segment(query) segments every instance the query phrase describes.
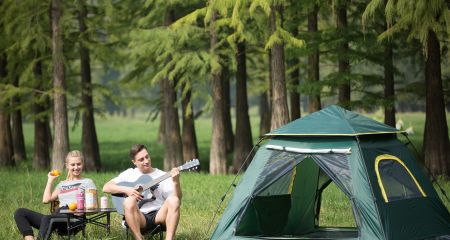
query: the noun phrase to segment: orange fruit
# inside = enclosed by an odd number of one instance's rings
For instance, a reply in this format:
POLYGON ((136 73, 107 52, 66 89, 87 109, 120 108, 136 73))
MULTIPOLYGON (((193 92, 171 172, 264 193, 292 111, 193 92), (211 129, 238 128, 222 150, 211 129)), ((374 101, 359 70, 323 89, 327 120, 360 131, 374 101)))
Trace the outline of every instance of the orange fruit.
POLYGON ((60 171, 57 169, 51 171, 51 175, 55 176, 59 176, 60 175, 60 171))
POLYGON ((77 209, 77 204, 75 203, 70 203, 68 206, 68 208, 72 211, 73 211, 77 209))

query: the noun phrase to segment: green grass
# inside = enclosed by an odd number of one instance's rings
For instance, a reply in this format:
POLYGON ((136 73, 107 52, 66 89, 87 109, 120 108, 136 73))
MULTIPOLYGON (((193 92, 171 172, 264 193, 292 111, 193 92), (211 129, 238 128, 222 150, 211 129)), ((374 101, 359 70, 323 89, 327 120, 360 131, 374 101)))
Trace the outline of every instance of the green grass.
MULTIPOLYGON (((85 176, 93 179, 99 189, 109 180, 123 170, 132 166, 128 157, 128 151, 131 145, 137 143, 144 143, 149 147, 154 167, 162 168, 164 149, 162 144, 157 143, 158 123, 146 121, 144 116, 138 116, 134 118, 127 118, 114 116, 96 120, 102 162, 104 170, 100 173, 86 173, 85 176)), ((218 176, 212 176, 205 173, 183 173, 181 177, 183 192, 183 201, 177 239, 208 239, 212 230, 208 233, 208 228, 221 197, 228 188, 234 176, 230 175, 218 176)), ((4 225, 0 230, 0 239, 19 239, 20 235, 15 225, 13 213, 18 207, 26 207, 44 213, 48 213, 50 207, 41 203, 42 194, 46 181, 46 171, 38 171, 31 168, 31 159, 15 168, 6 168, 0 169, 0 175, 4 183, 0 188, 0 205, 2 209, 0 216, 4 225)), ((355 226, 350 205, 345 195, 334 186, 329 187, 324 193, 320 222, 321 226, 355 226)), ((209 149, 211 128, 211 118, 199 118, 196 122, 201 165, 203 170, 208 170, 209 149)), ((398 115, 405 122, 405 127, 414 126, 416 133, 410 137, 413 142, 419 150, 421 150, 424 120, 424 114, 418 113, 408 113, 398 115)), ((123 239, 123 231, 120 225, 121 218, 115 213, 112 219, 112 231, 110 236, 102 239, 123 239)), ((33 125, 25 122, 24 126, 26 146, 28 157, 30 159, 33 151, 33 125)), ((70 132, 70 139, 71 149, 80 149, 81 130, 79 125, 70 132)), ((104 231, 94 226, 90 226, 87 233, 90 239, 96 239, 92 236, 102 236, 104 231)), ((252 117, 252 132, 255 144, 259 134, 257 117, 252 117)), ((440 184, 450 193, 450 182, 441 180, 440 184)), ((219 210, 219 214, 214 223, 218 220, 231 194, 231 192, 219 210)), ((377 113, 370 116, 382 122, 382 116, 377 113)), ((450 208, 448 201, 444 200, 445 205, 450 208)))
MULTIPOLYGON (((179 227, 177 233, 177 239, 207 239, 211 235, 207 231, 220 198, 226 190, 234 177, 233 175, 223 176, 211 176, 206 174, 190 173, 183 173, 181 176, 181 182, 183 189, 183 200, 181 210, 181 217, 179 227)), ((3 225, 0 229, 0 239, 20 239, 20 234, 16 226, 13 218, 13 214, 16 209, 20 207, 25 207, 43 213, 49 214, 49 205, 42 204, 42 192, 46 183, 46 172, 39 171, 1 169, 0 172, 2 179, 7 180, 8 184, 3 184, 0 188, 0 206, 2 206, 0 213, 0 219, 2 219, 3 225)), ((98 236, 102 236, 102 239, 123 239, 124 232, 120 224, 121 220, 120 214, 112 214, 112 222, 111 233, 108 238, 104 236, 106 232, 101 228, 91 225, 87 229, 87 234, 90 239, 98 239, 98 236)), ((87 173, 85 176, 93 179, 99 189, 100 190, 104 183, 105 183, 117 174, 109 171, 108 173, 87 173)), ((81 234, 76 237, 81 239, 81 234)), ((101 190, 98 195, 102 195, 101 190)))

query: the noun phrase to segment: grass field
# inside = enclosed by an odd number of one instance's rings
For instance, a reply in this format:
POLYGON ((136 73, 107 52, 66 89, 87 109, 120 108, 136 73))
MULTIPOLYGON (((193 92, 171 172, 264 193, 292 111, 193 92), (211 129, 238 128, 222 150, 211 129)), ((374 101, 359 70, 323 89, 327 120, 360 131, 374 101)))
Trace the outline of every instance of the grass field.
MULTIPOLYGON (((120 117, 108 117, 104 119, 96 119, 102 162, 104 170, 99 173, 86 173, 85 176, 93 179, 99 189, 110 179, 126 168, 132 167, 127 155, 130 146, 135 143, 143 143, 149 146, 154 166, 161 168, 164 151, 163 146, 157 142, 158 123, 145 121, 145 117, 126 118, 120 117)), ((181 177, 183 192, 183 204, 181 210, 182 215, 177 233, 177 239, 208 239, 214 227, 208 233, 208 228, 221 197, 228 188, 235 176, 231 175, 213 176, 203 173, 183 173, 181 177)), ((46 181, 46 172, 32 169, 30 161, 26 161, 17 168, 11 169, 0 169, 0 175, 4 182, 0 187, 0 204, 2 208, 0 215, 4 225, 0 229, 0 239, 20 239, 20 235, 15 225, 13 213, 18 207, 26 207, 44 213, 48 213, 50 207, 41 203, 42 194, 46 181)), ((350 205, 344 194, 333 185, 325 191, 322 207, 323 217, 320 224, 324 226, 355 226, 350 205)), ((211 119, 201 118, 196 123, 202 169, 208 169, 209 148, 211 119)), ((418 149, 421 149, 424 120, 424 115, 419 113, 409 113, 398 116, 404 121, 405 127, 414 126, 415 134, 411 135, 411 139, 418 149)), ((124 239, 123 231, 120 225, 121 218, 115 213, 112 220, 112 230, 111 235, 101 239, 124 239)), ((33 146, 33 125, 26 122, 24 126, 26 144, 28 157, 32 156, 33 146)), ((70 134, 71 149, 80 149, 81 134, 79 125, 70 134)), ((103 230, 90 225, 87 232, 90 239, 97 239, 92 236, 102 236, 103 230)), ((252 118, 253 135, 256 143, 258 124, 256 118, 252 118)), ((450 192, 450 183, 442 180, 441 184, 447 192, 450 192)), ((227 203, 223 203, 217 217, 214 223, 216 223, 227 203)), ((372 117, 378 120, 382 120, 380 113, 373 113, 372 117)), ((449 201, 443 200, 449 209, 449 201)), ((230 198, 231 192, 226 198, 225 202, 230 198)))

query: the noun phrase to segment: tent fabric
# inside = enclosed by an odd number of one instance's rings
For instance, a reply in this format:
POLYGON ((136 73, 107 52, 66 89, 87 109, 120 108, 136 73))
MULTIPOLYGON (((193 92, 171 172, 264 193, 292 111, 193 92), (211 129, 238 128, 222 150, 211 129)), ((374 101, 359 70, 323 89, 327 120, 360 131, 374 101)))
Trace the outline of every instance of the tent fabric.
POLYGON ((215 240, 242 239, 380 239, 384 240, 407 239, 443 239, 450 234, 450 214, 439 198, 433 186, 407 146, 396 138, 397 130, 360 115, 333 106, 295 121, 271 132, 258 150, 236 188, 211 237, 215 240), (321 194, 331 180, 347 196, 352 208, 356 228, 325 228, 319 226, 321 194), (337 153, 323 149, 352 149, 347 153, 337 153))
POLYGON ((280 135, 289 136, 354 136, 372 134, 386 134, 391 133, 395 134, 405 132, 389 126, 375 121, 369 118, 353 112, 344 109, 338 106, 334 105, 324 109, 321 111, 315 112, 285 125, 264 135, 267 136, 282 136, 280 135))

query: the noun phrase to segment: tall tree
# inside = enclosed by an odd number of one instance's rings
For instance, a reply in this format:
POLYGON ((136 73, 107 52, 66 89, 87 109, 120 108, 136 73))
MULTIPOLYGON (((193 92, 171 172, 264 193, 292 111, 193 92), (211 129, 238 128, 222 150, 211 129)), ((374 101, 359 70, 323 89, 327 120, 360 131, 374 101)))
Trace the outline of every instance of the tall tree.
POLYGON ((15 164, 13 156, 13 151, 10 121, 10 114, 9 114, 7 109, 5 109, 5 105, 3 103, 3 106, 0 106, 0 166, 14 166, 15 164))
POLYGON ((427 52, 425 70, 426 96, 426 114, 424 136, 424 149, 425 163, 432 175, 441 175, 450 176, 450 150, 448 128, 446 117, 444 98, 441 71, 441 55, 440 44, 435 32, 431 28, 428 32, 427 41, 427 52))
POLYGON ((261 136, 270 131, 271 122, 271 115, 270 104, 268 94, 268 92, 264 91, 259 96, 259 110, 260 120, 259 135, 261 136))
POLYGON ((267 85, 267 86, 260 95, 259 105, 260 121, 260 127, 259 132, 260 136, 264 135, 266 133, 270 132, 271 128, 272 108, 272 86, 273 78, 272 63, 271 65, 272 60, 272 56, 269 50, 268 54, 269 64, 269 74, 268 79, 264 81, 265 85, 267 85))
MULTIPOLYGON (((384 107, 384 123, 391 126, 395 127, 396 122, 395 95, 394 71, 393 54, 393 45, 392 41, 387 41, 384 45, 384 60, 385 58, 384 67, 384 98, 387 102, 384 107)), ((386 27, 387 29, 387 24, 386 27)))
POLYGON ((35 77, 35 83, 36 81, 35 89, 38 90, 34 92, 33 97, 34 132, 34 148, 32 166, 36 169, 48 169, 50 162, 50 156, 49 147, 52 141, 49 121, 48 112, 50 112, 50 101, 47 96, 42 93, 46 91, 45 82, 42 76, 42 60, 37 60, 33 67, 33 73, 35 77))
POLYGON ((350 64, 348 55, 349 49, 349 44, 345 34, 347 30, 347 0, 339 0, 335 6, 336 10, 336 24, 337 30, 340 35, 338 51, 338 61, 340 78, 339 91, 338 98, 339 104, 347 108, 351 107, 350 106, 351 96, 350 80, 349 76, 350 70, 350 64))
MULTIPOLYGON (((176 104, 177 100, 177 94, 175 89, 176 83, 176 78, 170 80, 168 77, 164 77, 161 81, 163 81, 164 103, 165 134, 164 139, 165 152, 164 163, 164 169, 169 170, 183 162, 183 154, 178 112, 178 109, 176 104)), ((165 27, 168 27, 175 21, 174 10, 167 6, 164 23, 165 27)))
POLYGON ((252 134, 250 121, 248 111, 247 88, 246 46, 245 42, 239 42, 237 45, 236 60, 237 64, 236 77, 236 137, 234 143, 235 145, 234 150, 233 169, 235 173, 241 166, 245 160, 248 154, 250 154, 253 145, 252 138, 252 134))
MULTIPOLYGON (((26 158, 26 154, 24 138, 22 123, 22 111, 20 108, 20 104, 21 100, 20 96, 14 96, 11 100, 12 113, 11 114, 11 131, 14 153, 14 159, 17 164, 25 160, 26 158)), ((17 88, 19 88, 19 77, 14 73, 13 80, 13 85, 17 88)))
POLYGON ((88 13, 85 0, 78 0, 78 4, 79 10, 78 19, 80 34, 80 40, 79 44, 80 50, 80 63, 81 67, 80 71, 82 92, 81 96, 83 105, 82 120, 82 140, 81 144, 85 160, 85 168, 89 171, 99 171, 101 168, 101 164, 98 141, 96 131, 94 115, 93 97, 92 96, 93 93, 91 76, 90 57, 89 50, 85 44, 89 41, 87 29, 86 20, 88 13))
MULTIPOLYGON (((284 43, 274 43, 270 51, 271 56, 271 60, 272 80, 272 106, 271 129, 275 129, 289 122, 289 115, 287 101, 287 95, 285 75, 284 52, 284 43)), ((283 23, 283 5, 271 5, 270 18, 271 35, 275 34, 277 28, 281 28, 283 23)))
POLYGON ((290 85, 291 87, 289 91, 290 113, 290 119, 293 120, 297 119, 301 117, 300 93, 299 93, 298 89, 300 85, 300 70, 298 66, 299 64, 299 59, 294 59, 291 63, 291 64, 294 68, 290 74, 290 85))
POLYGON ((190 83, 184 83, 182 89, 185 94, 182 100, 182 134, 183 156, 183 160, 187 160, 200 157, 199 156, 197 141, 195 129, 195 124, 194 120, 193 107, 191 97, 192 89, 191 91, 190 83))
MULTIPOLYGON (((296 49, 287 48, 286 53, 287 72, 288 74, 287 87, 289 94, 290 119, 293 120, 297 119, 301 117, 301 107, 300 100, 301 102, 300 89, 301 85, 300 84, 300 57, 298 51, 292 51, 296 49)), ((286 27, 289 32, 296 38, 299 36, 299 27, 302 22, 301 17, 300 11, 301 11, 300 1, 295 1, 297 2, 292 2, 290 6, 286 8, 286 14, 287 18, 286 27)))
MULTIPOLYGON (((11 131, 10 120, 10 116, 8 106, 8 101, 3 101, 5 102, 0 102, 0 166, 11 166, 15 165, 13 157, 13 151, 11 131)), ((7 59, 6 54, 0 54, 0 83, 4 84, 7 83, 7 59)))
POLYGON ((423 154, 425 157, 424 161, 431 174, 449 176, 450 172, 450 151, 447 121, 446 119, 441 70, 441 51, 439 37, 443 39, 448 38, 450 22, 448 1, 442 0, 433 1, 419 0, 415 1, 401 0, 396 1, 392 0, 388 0, 386 4, 382 1, 371 0, 367 6, 363 16, 366 20, 373 16, 376 9, 381 7, 385 8, 386 19, 389 29, 380 35, 380 39, 384 39, 389 36, 391 36, 395 33, 406 32, 409 39, 418 39, 422 45, 426 61, 425 66, 426 102, 426 116, 425 125, 423 154), (394 17, 396 21, 394 25, 393 21, 394 17))
POLYGON ((229 57, 222 56, 220 57, 224 62, 222 69, 222 74, 221 74, 223 81, 223 97, 224 95, 223 104, 224 104, 223 108, 224 114, 225 133, 226 147, 227 153, 229 153, 233 152, 234 145, 234 141, 233 128, 231 118, 231 105, 230 86, 230 82, 231 74, 228 62, 231 60, 227 58, 229 57))
POLYGON ((319 69, 320 67, 319 62, 320 54, 319 56, 318 31, 318 14, 319 8, 317 4, 314 4, 311 8, 308 13, 308 32, 312 40, 309 46, 314 48, 311 53, 308 57, 308 82, 312 87, 309 88, 313 90, 311 90, 308 96, 308 112, 312 113, 321 109, 320 87, 319 80, 320 82, 319 69))
POLYGON ((67 114, 66 85, 64 63, 62 30, 60 22, 62 14, 62 6, 60 0, 52 0, 51 7, 52 44, 53 79, 53 109, 54 133, 53 146, 52 163, 51 165, 53 169, 58 169, 62 170, 64 166, 64 160, 69 149, 68 117, 67 114))
POLYGON ((165 132, 165 121, 166 123, 164 104, 164 91, 163 93, 164 86, 164 82, 162 81, 159 82, 160 94, 160 113, 159 111, 160 117, 160 121, 158 131, 158 135, 157 139, 158 143, 164 144, 165 132))
POLYGON ((210 161, 210 168, 209 170, 211 174, 226 174, 226 150, 225 127, 224 123, 225 119, 223 107, 224 96, 223 85, 223 79, 221 74, 221 70, 219 58, 219 54, 217 53, 218 37, 216 22, 218 14, 215 10, 212 14, 210 22, 210 47, 212 56, 211 58, 214 63, 210 64, 213 66, 211 70, 212 92, 213 109, 212 118, 212 131, 211 138, 210 161))

